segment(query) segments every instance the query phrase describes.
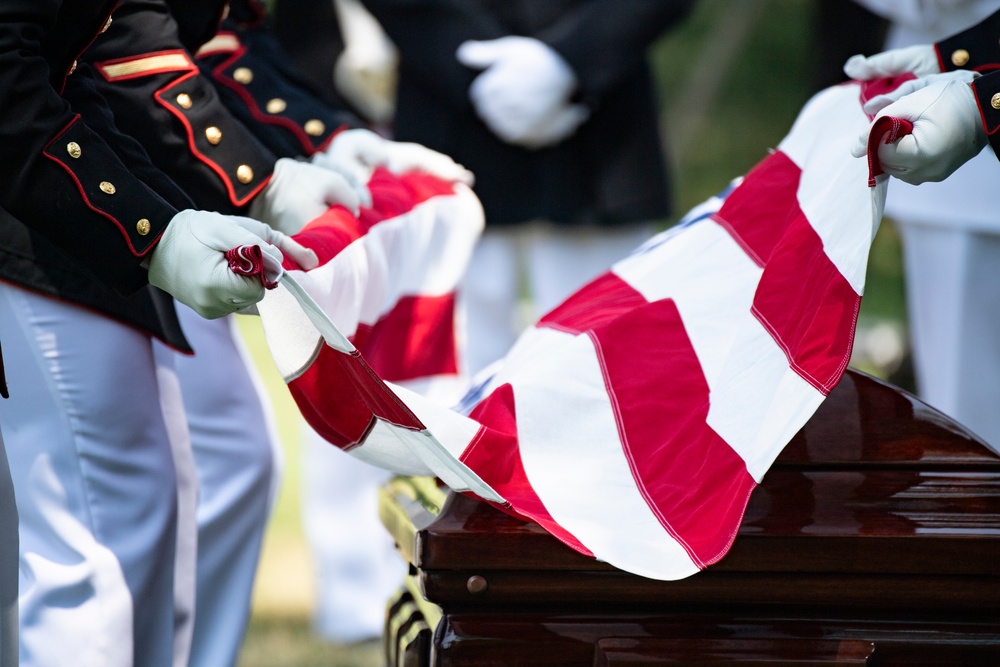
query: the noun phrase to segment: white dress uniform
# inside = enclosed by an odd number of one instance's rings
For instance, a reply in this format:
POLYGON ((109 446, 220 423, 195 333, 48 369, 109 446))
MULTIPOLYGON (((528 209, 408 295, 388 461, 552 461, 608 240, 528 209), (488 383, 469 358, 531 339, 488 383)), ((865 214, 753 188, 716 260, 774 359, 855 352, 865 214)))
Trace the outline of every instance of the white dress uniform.
POLYGON ((197 352, 194 356, 174 355, 197 478, 198 492, 196 510, 197 540, 196 576, 193 580, 195 604, 193 634, 188 663, 189 667, 226 667, 236 664, 251 614, 252 592, 263 536, 277 491, 282 469, 282 458, 272 412, 261 381, 231 317, 206 321, 181 304, 177 304, 178 314, 188 340, 197 352))
POLYGON ((191 343, 200 353, 186 358, 127 326, 87 310, 0 283, 0 330, 11 397, 0 402, 0 411, 16 495, 20 500, 20 636, 22 666, 70 665, 88 667, 211 665, 215 667, 235 664, 249 615, 251 588, 274 487, 273 441, 256 386, 235 342, 229 319, 206 321, 179 306, 191 343))
MULTIPOLYGON (((961 422, 992 445, 1000 445, 1000 410, 996 410, 1000 387, 1000 284, 997 280, 1000 261, 1000 163, 989 146, 944 181, 913 186, 892 178, 884 212, 896 225, 902 240, 910 334, 918 392, 925 401, 961 422)), ((1000 7, 1000 0, 981 0, 922 2, 895 0, 871 0, 864 3, 893 21, 885 48, 934 43, 978 23, 1000 7)))
POLYGON ((2 433, 0 431, 0 667, 15 667, 18 662, 18 629, 17 606, 18 574, 18 521, 13 488, 5 451, 2 433))
POLYGON ((186 429, 176 418, 182 411, 164 412, 162 405, 179 405, 168 356, 156 354, 150 337, 91 311, 0 283, 0 327, 10 398, 0 402, 0 415, 20 516, 20 658, 23 666, 74 665, 78 667, 171 667, 175 631, 174 566, 177 561, 178 493, 172 438, 186 429))
POLYGON ((381 637, 384 625, 387 600, 401 587, 407 567, 378 516, 378 488, 392 476, 388 471, 368 464, 339 450, 326 441, 304 424, 302 458, 303 527, 312 557, 316 575, 316 606, 312 620, 316 632, 326 640, 346 644, 381 637))

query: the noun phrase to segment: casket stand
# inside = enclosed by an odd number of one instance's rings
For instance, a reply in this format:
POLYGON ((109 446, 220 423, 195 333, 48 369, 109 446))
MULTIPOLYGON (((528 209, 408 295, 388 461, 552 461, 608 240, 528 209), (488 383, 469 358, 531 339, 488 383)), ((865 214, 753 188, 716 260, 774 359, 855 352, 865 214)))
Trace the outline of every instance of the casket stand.
POLYGON ((655 581, 632 575, 577 554, 535 525, 518 520, 472 498, 447 491, 430 479, 397 478, 382 489, 379 514, 411 568, 406 584, 388 606, 385 644, 388 667, 624 667, 660 665, 733 666, 865 665, 891 667, 1000 665, 1000 458, 963 427, 901 390, 850 370, 819 410, 784 450, 750 500, 739 534, 727 556, 706 570, 680 581, 655 581))

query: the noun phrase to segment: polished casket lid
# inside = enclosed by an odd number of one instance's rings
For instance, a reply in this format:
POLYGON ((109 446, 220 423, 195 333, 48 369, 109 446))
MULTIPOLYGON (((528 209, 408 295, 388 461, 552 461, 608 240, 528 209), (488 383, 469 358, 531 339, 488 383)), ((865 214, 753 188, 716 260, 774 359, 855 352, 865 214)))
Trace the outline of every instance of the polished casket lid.
POLYGON ((939 604, 955 609, 996 611, 1000 598, 996 578, 1000 571, 1000 457, 962 426, 903 391, 861 373, 849 370, 818 411, 783 451, 752 496, 731 551, 719 562, 685 580, 661 583, 625 573, 570 550, 538 526, 510 516, 478 500, 442 490, 431 479, 397 479, 384 492, 381 515, 403 554, 421 573, 427 599, 468 599, 476 572, 490 572, 491 582, 492 601, 542 599, 560 589, 571 599, 673 600, 703 603, 767 601, 824 604, 939 604))

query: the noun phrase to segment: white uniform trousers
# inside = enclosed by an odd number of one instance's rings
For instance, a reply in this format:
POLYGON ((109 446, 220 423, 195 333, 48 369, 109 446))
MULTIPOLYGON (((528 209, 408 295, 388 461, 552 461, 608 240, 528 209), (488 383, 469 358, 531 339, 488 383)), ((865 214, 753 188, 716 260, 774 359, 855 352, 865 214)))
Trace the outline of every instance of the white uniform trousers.
POLYGON ((917 386, 923 399, 969 428, 995 448, 1000 449, 1000 294, 1000 234, 917 224, 899 224, 906 274, 907 298, 917 386))
POLYGON ((260 398, 260 386, 227 319, 206 321, 179 305, 181 320, 198 355, 185 357, 107 318, 9 286, 0 286, 0 321, 11 384, 19 388, 9 401, 0 402, 0 424, 17 435, 9 437, 12 459, 18 498, 27 497, 22 519, 21 600, 23 665, 235 665, 250 613, 250 599, 262 535, 276 486, 273 428, 260 398), (69 567, 94 571, 87 577, 65 581, 69 567), (75 605, 55 604, 63 595, 75 599, 75 605), (62 500, 42 502, 46 494, 61 493, 62 500), (37 437, 53 444, 46 449, 32 444, 37 437), (52 634, 66 638, 60 642, 47 641, 52 634))
POLYGON ((349 643, 380 637, 384 626, 387 600, 402 586, 407 567, 378 516, 378 487, 392 476, 389 472, 361 461, 327 443, 309 427, 303 429, 303 469, 302 506, 304 530, 316 571, 316 607, 313 620, 316 632, 330 642, 349 643))
POLYGON ((0 431, 0 667, 15 667, 18 663, 18 630, 17 607, 18 575, 18 521, 12 480, 10 475, 1 428, 0 431))
MULTIPOLYGON (((1000 393, 1000 314, 1000 292, 996 278, 1000 263, 1000 163, 989 146, 945 180, 913 186, 891 178, 884 214, 896 223, 902 241, 910 334, 918 393, 924 400, 966 425, 994 447, 1000 445, 1000 411, 996 410, 1000 393)), ((934 42, 975 24, 996 10, 997 0, 971 0, 960 3, 938 0, 931 2, 867 2, 894 21, 885 48, 895 48, 934 42)))
POLYGON ((175 383, 160 383, 173 372, 158 359, 149 337, 97 314, 7 285, 0 285, 0 330, 11 398, 0 401, 0 415, 20 516, 20 659, 23 667, 130 667, 168 667, 172 664, 175 629, 174 590, 179 496, 170 434, 185 430, 183 424, 168 424, 160 404, 178 405, 175 383))
POLYGON ((459 292, 460 308, 464 315, 466 335, 464 356, 467 373, 474 375, 491 363, 506 354, 522 330, 651 237, 655 231, 652 223, 618 228, 563 227, 541 222, 508 227, 487 228, 477 245, 459 292), (522 306, 522 296, 528 297, 527 310, 522 306))
POLYGON ((180 303, 177 307, 183 329, 196 353, 194 357, 177 355, 175 363, 184 403, 199 488, 197 507, 197 552, 194 629, 188 664, 192 667, 226 667, 236 664, 250 616, 253 584, 258 563, 263 535, 276 491, 280 465, 279 441, 262 383, 240 339, 232 317, 205 320, 180 303))

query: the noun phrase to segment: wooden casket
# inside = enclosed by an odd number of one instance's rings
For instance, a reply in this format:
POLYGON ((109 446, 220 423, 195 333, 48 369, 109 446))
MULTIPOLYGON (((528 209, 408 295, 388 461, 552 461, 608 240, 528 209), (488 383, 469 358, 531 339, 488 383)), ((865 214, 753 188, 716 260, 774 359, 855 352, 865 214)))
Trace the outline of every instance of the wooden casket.
POLYGON ((520 521, 470 497, 448 492, 429 479, 398 478, 382 489, 381 518, 411 568, 405 587, 389 604, 385 640, 389 667, 624 667, 660 665, 743 665, 1000 666, 1000 458, 962 427, 903 391, 851 370, 781 455, 751 498, 741 529, 729 553, 718 563, 687 579, 669 582, 640 578, 577 554, 533 524, 520 521))

